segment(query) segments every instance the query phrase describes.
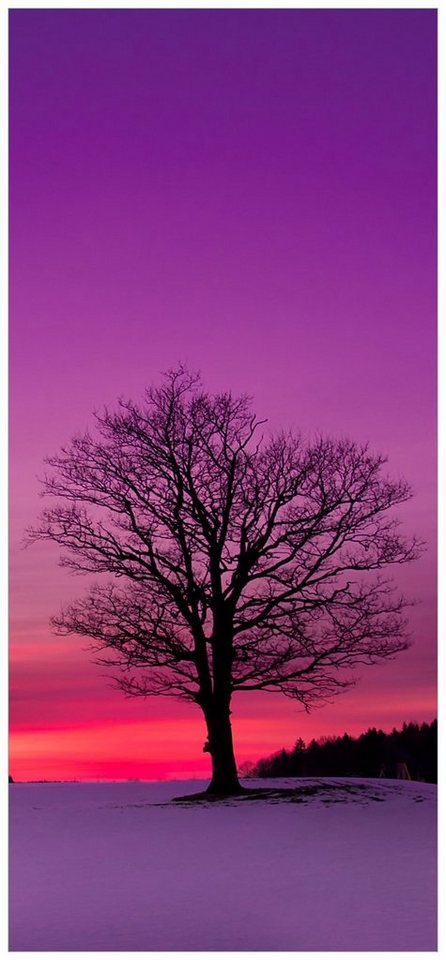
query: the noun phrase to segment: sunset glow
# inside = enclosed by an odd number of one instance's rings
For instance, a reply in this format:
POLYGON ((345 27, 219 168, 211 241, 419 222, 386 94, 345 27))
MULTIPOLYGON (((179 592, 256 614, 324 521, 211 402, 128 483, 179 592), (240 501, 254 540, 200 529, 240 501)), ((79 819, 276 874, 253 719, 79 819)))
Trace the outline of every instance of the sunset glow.
POLYGON ((90 424, 92 411, 125 395, 139 400, 145 387, 180 360, 201 371, 206 389, 249 393, 271 428, 351 437, 389 456, 389 474, 408 478, 415 497, 399 511, 405 530, 425 540, 426 550, 418 562, 395 571, 395 582, 418 603, 408 611, 412 647, 392 662, 364 670, 356 688, 307 716, 295 703, 276 694, 239 694, 232 717, 239 764, 310 738, 432 720, 436 715, 436 301, 435 10, 17 10, 11 11, 11 380, 11 738, 10 771, 16 779, 168 779, 209 776, 202 717, 192 706, 162 698, 125 700, 77 638, 56 638, 48 623, 64 602, 82 593, 87 583, 58 566, 58 549, 46 543, 23 548, 24 531, 40 512, 39 483, 44 458, 90 424))

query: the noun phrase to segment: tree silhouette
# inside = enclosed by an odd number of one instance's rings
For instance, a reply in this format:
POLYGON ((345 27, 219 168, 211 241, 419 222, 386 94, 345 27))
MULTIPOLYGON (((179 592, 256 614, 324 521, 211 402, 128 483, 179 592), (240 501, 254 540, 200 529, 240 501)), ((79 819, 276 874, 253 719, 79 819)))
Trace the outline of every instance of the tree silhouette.
POLYGON ((389 734, 372 727, 355 739, 347 734, 336 737, 322 737, 317 741, 313 739, 307 747, 300 737, 295 746, 291 751, 283 749, 255 763, 245 764, 246 774, 257 778, 341 776, 354 777, 397 777, 400 764, 406 764, 411 779, 437 783, 437 720, 430 724, 424 723, 420 726, 413 723, 404 723, 400 731, 394 729, 389 734))
POLYGON ((106 582, 96 582, 85 596, 64 609, 52 622, 60 633, 90 637, 97 661, 115 669, 116 683, 130 696, 166 695, 194 701, 203 711, 212 763, 211 793, 239 792, 230 718, 232 694, 244 690, 282 691, 309 709, 314 702, 327 700, 353 682, 352 667, 388 658, 407 647, 402 611, 406 604, 380 572, 384 567, 409 561, 418 555, 418 542, 401 537, 391 509, 411 497, 407 482, 383 476, 385 459, 350 441, 318 438, 312 443, 287 433, 265 436, 248 397, 205 393, 199 378, 180 367, 166 374, 160 387, 147 389, 142 405, 121 399, 116 410, 96 415, 96 432, 79 435, 47 462, 51 469, 44 481, 44 493, 57 501, 42 513, 39 527, 29 532, 30 540, 52 540, 65 549, 60 564, 80 573, 112 575, 106 582))

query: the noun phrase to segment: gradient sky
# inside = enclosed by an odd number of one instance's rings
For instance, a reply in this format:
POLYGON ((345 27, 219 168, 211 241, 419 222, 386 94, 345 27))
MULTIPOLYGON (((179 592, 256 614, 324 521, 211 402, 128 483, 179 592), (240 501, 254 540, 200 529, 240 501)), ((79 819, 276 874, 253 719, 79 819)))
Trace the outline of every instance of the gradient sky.
POLYGON ((179 360, 201 370, 207 388, 250 392, 271 425, 349 436, 388 454, 390 472, 405 475, 414 486, 415 498, 400 511, 406 530, 424 538, 429 546, 420 562, 396 572, 402 589, 420 603, 409 612, 414 646, 392 663, 365 669, 356 689, 307 717, 291 700, 267 694, 240 694, 233 707, 238 761, 256 758, 302 738, 431 719, 436 715, 435 650, 436 144, 436 15, 434 10, 20 10, 11 11, 11 374, 11 771, 16 778, 177 777, 209 773, 201 716, 192 706, 165 699, 126 700, 90 661, 79 640, 54 638, 47 622, 64 601, 79 594, 87 584, 57 567, 58 548, 47 543, 21 550, 23 531, 41 509, 38 480, 43 458, 91 421, 91 411, 123 394, 139 399, 146 385, 179 360))

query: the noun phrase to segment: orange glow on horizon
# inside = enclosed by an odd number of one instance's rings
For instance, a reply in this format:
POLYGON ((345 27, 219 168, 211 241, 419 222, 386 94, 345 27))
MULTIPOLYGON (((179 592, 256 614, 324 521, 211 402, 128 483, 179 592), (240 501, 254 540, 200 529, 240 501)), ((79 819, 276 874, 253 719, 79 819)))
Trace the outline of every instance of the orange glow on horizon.
MULTIPOLYGON (((210 757, 201 751, 205 739, 203 722, 198 714, 189 718, 173 719, 159 718, 111 722, 83 721, 56 726, 46 725, 10 729, 10 772, 16 780, 54 779, 59 780, 120 780, 135 779, 148 780, 208 778, 210 774, 210 757)), ((343 713, 328 726, 326 718, 319 713, 305 724, 297 717, 292 727, 280 716, 258 717, 240 716, 234 725, 236 753, 239 764, 270 755, 283 747, 290 748, 300 734, 307 743, 314 737, 342 735, 345 731, 356 737, 372 724, 389 731, 400 723, 391 721, 379 724, 357 722, 352 724, 343 713)), ((420 717, 430 722, 436 715, 435 703, 420 699, 406 721, 422 722, 420 717)))

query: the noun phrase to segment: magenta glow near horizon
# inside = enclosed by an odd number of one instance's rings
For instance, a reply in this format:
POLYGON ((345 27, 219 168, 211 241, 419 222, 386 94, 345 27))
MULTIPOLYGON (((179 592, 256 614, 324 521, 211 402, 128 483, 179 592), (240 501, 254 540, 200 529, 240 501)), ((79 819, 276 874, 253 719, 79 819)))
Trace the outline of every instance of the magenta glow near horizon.
POLYGON ((405 528, 427 541, 423 559, 394 573, 399 586, 418 603, 409 612, 412 648, 391 663, 366 669, 355 690, 307 716, 290 700, 267 694, 240 694, 233 707, 237 760, 254 759, 303 738, 432 719, 436 713, 435 447, 436 425, 436 16, 435 10, 75 10, 19 9, 10 12, 11 30, 11 773, 18 778, 172 777, 208 774, 200 712, 171 700, 125 700, 91 662, 80 640, 55 638, 48 622, 64 601, 81 593, 86 584, 57 567, 58 549, 45 543, 23 551, 19 541, 41 508, 37 475, 43 472, 43 458, 91 422, 91 412, 123 395, 138 399, 161 372, 181 361, 201 371, 207 389, 250 393, 271 427, 352 437, 389 456, 389 473, 407 476, 415 498, 399 512, 405 528))

